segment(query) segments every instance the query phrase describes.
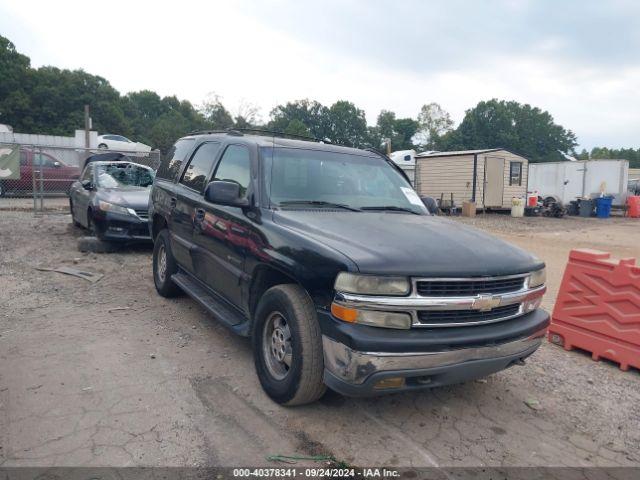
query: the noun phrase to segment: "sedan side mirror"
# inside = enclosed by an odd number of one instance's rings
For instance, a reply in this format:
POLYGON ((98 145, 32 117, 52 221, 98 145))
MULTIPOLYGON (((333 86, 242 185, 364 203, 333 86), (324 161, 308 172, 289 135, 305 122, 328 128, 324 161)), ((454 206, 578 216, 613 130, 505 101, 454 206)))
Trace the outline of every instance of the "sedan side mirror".
POLYGON ((85 180, 81 182, 82 187, 86 190, 93 190, 93 183, 89 180, 85 180))
POLYGON ((57 168, 61 167, 61 163, 58 161, 54 161, 53 166, 57 168))
POLYGON ((208 184, 205 190, 204 195, 205 199, 210 202, 216 204, 239 207, 245 207, 250 204, 246 198, 241 197, 240 185, 236 182, 220 180, 216 180, 208 184))

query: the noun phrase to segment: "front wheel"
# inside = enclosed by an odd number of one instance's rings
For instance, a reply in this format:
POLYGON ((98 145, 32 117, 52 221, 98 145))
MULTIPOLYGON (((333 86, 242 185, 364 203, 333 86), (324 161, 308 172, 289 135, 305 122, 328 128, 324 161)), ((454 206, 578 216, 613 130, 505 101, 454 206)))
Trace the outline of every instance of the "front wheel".
POLYGON ((265 292, 256 310, 252 336, 255 364, 260 383, 267 394, 278 403, 291 406, 312 403, 321 397, 326 389, 323 380, 324 366, 321 334, 312 300, 301 286, 291 284, 274 286, 265 292))
POLYGON ((103 150, 107 150, 108 148, 108 146, 106 144, 102 143, 98 145, 98 149, 103 150))

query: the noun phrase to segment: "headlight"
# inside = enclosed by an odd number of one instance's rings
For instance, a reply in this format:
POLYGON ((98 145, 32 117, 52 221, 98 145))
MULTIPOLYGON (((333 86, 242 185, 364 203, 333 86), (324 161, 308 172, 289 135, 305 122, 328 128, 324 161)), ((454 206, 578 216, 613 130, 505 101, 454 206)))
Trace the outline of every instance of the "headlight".
POLYGON ((378 276, 354 274, 345 272, 341 272, 337 276, 334 287, 336 291, 348 293, 371 295, 395 295, 399 296, 408 294, 410 290, 410 283, 408 278, 404 277, 378 276))
POLYGON ((125 215, 129 215, 130 213, 129 209, 125 207, 114 204, 104 201, 99 201, 99 209, 105 212, 109 212, 121 214, 125 215))
POLYGON ((546 268, 542 268, 542 269, 532 272, 529 278, 529 288, 533 288, 541 286, 545 284, 546 280, 546 268))
POLYGON ((407 329, 411 328, 412 319, 408 313, 401 313, 380 311, 364 310, 355 309, 332 303, 331 308, 331 312, 335 317, 347 322, 386 328, 407 329))

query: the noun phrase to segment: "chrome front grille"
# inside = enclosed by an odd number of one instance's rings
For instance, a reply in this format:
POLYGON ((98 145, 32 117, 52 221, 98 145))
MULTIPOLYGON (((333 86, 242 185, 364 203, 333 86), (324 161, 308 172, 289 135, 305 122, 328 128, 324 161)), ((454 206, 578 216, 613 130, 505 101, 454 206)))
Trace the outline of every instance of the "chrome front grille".
POLYGON ((419 296, 440 297, 475 296, 481 294, 498 294, 518 291, 524 287, 524 277, 518 276, 493 279, 487 278, 482 278, 463 280, 449 280, 445 279, 429 280, 420 280, 416 281, 416 290, 419 296))
POLYGON ((138 217, 145 220, 148 219, 148 210, 144 209, 139 209, 141 210, 136 209, 135 212, 138 217))
POLYGON ((461 278, 412 278, 412 290, 407 296, 388 296, 360 295, 337 291, 334 302, 345 307, 368 310, 396 312, 405 312, 411 315, 413 328, 441 328, 481 325, 513 319, 529 311, 531 301, 541 298, 546 290, 544 284, 531 288, 529 284, 529 273, 508 276, 461 278))
POLYGON ((468 325, 490 323, 503 320, 514 317, 520 313, 520 304, 513 304, 511 305, 500 306, 488 311, 468 310, 446 310, 442 311, 432 310, 426 310, 418 311, 417 315, 419 326, 429 326, 433 327, 450 326, 463 326, 468 325))

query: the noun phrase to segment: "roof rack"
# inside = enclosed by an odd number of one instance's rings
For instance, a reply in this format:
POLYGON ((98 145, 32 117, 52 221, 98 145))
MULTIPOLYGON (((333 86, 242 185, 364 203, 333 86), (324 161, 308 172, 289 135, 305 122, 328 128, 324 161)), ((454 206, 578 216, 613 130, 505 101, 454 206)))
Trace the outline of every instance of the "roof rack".
POLYGON ((327 139, 319 139, 315 137, 288 133, 257 128, 229 128, 231 129, 217 130, 204 130, 191 132, 187 135, 197 135, 221 133, 236 136, 243 136, 245 132, 248 133, 256 133, 260 135, 267 136, 286 138, 299 139, 308 141, 312 141, 329 144, 332 143, 327 139))

